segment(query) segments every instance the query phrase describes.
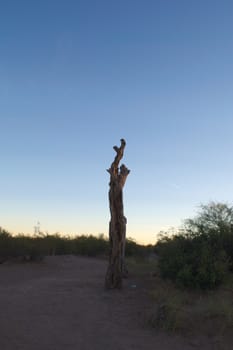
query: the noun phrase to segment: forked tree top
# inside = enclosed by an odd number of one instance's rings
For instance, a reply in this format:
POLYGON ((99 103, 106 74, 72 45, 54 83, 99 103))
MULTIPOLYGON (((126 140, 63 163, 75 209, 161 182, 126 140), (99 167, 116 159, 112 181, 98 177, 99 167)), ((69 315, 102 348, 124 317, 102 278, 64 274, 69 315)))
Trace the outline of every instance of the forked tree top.
POLYGON ((124 149, 126 145, 126 141, 124 139, 120 139, 121 143, 120 147, 114 146, 113 147, 114 151, 115 149, 116 154, 115 158, 111 166, 107 171, 110 173, 111 177, 111 179, 117 180, 119 184, 123 187, 127 177, 130 172, 130 171, 123 163, 120 167, 120 173, 119 170, 119 165, 120 161, 123 157, 124 153, 124 149))

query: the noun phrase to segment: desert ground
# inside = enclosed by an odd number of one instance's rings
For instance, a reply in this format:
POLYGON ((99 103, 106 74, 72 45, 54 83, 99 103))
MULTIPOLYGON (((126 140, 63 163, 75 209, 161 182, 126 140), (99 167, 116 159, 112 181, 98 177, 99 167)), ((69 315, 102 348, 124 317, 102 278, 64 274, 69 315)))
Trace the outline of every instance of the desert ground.
POLYGON ((211 339, 207 337, 193 338, 168 333, 151 328, 146 321, 146 311, 150 305, 148 294, 148 288, 142 279, 132 275, 124 281, 124 286, 122 290, 115 290, 105 291, 104 286, 104 278, 108 261, 100 259, 70 256, 45 257, 45 260, 39 263, 18 263, 10 262, 0 265, 0 350, 71 350, 75 349, 90 350, 102 350, 106 349, 117 350, 143 350, 196 349, 233 349, 233 344, 223 344, 220 339, 211 339))

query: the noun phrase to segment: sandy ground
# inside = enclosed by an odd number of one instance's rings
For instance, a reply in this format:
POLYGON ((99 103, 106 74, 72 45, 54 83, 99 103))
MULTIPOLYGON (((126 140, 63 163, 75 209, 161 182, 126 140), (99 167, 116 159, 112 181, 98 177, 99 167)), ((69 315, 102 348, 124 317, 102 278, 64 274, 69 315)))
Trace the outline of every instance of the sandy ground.
POLYGON ((10 263, 0 265, 0 350, 69 350, 74 349, 103 350, 107 349, 116 350, 135 350, 204 349, 233 349, 233 347, 222 346, 220 342, 214 342, 209 339, 190 339, 167 334, 145 326, 144 310, 148 305, 145 289, 143 283, 131 277, 124 281, 124 288, 120 291, 105 291, 103 285, 107 265, 106 261, 90 258, 67 256, 60 257, 47 257, 42 263, 26 263, 22 264, 10 263))

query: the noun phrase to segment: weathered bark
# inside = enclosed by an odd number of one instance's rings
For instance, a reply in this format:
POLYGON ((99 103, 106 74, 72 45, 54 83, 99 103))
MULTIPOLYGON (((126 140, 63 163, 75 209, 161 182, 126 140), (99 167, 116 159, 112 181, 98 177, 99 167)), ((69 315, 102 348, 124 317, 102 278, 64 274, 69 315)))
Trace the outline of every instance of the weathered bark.
POLYGON ((125 247, 126 229, 126 225, 127 221, 124 215, 123 204, 123 188, 130 170, 128 170, 124 164, 121 165, 119 170, 119 163, 123 156, 124 150, 126 143, 124 139, 121 139, 121 145, 119 149, 116 145, 113 147, 116 152, 115 159, 111 165, 110 169, 106 170, 110 173, 109 205, 110 209, 111 219, 109 225, 109 238, 110 246, 109 263, 105 279, 105 285, 107 289, 120 288, 122 287, 122 279, 127 273, 127 269, 125 265, 125 247))

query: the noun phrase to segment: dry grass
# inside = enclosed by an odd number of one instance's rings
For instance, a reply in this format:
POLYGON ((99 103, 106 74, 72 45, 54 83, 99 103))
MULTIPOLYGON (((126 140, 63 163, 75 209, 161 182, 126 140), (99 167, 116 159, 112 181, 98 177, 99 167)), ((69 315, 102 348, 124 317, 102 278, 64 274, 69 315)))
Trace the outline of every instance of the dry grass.
POLYGON ((172 282, 166 281, 160 278, 157 267, 157 261, 147 261, 129 260, 129 269, 139 278, 143 278, 148 292, 149 306, 145 317, 149 326, 171 332, 175 332, 183 334, 199 334, 208 336, 219 335, 223 335, 232 333, 233 327, 233 277, 229 276, 228 280, 224 286, 212 291, 193 291, 176 288, 172 282))

